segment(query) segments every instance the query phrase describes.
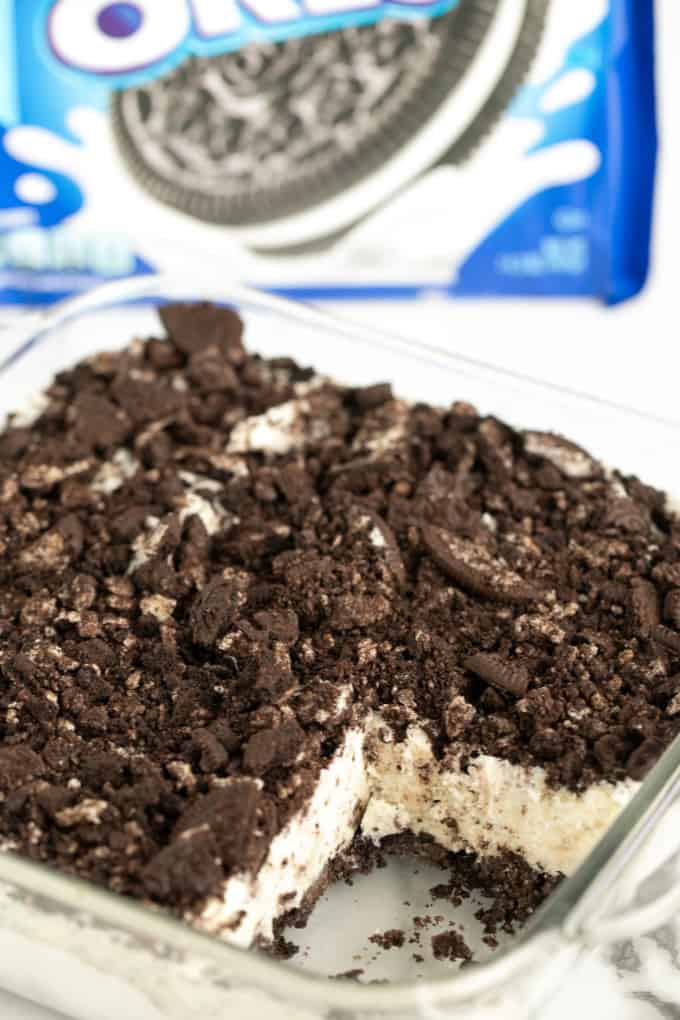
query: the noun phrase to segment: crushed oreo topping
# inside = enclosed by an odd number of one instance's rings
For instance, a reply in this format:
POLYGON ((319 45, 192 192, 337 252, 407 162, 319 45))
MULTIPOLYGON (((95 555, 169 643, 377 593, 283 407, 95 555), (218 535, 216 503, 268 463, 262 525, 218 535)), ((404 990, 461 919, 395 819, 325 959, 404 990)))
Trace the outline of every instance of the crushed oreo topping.
POLYGON ((420 721, 441 759, 462 742, 468 759, 483 752, 545 769, 549 783, 583 791, 593 782, 641 778, 680 729, 680 523, 666 510, 664 496, 634 479, 604 471, 590 455, 557 436, 519 432, 458 402, 445 409, 400 401, 387 386, 342 388, 287 359, 264 359, 244 349, 242 323, 233 311, 208 305, 170 305, 160 313, 167 334, 90 358, 56 377, 33 426, 10 423, 0 437, 0 838, 31 857, 124 893, 184 911, 216 892, 232 873, 258 871, 271 839, 307 801, 348 728, 374 710, 382 714, 398 739, 420 721))

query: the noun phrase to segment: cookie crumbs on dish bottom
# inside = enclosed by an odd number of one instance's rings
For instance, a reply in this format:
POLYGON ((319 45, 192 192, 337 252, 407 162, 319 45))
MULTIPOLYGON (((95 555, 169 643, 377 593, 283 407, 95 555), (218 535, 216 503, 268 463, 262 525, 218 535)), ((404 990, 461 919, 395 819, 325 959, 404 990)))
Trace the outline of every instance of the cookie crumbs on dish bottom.
MULTIPOLYGON (((564 876, 549 876, 533 870, 516 854, 505 852, 491 858, 480 858, 473 854, 453 853, 438 846, 429 838, 408 833, 386 838, 379 846, 358 835, 349 849, 330 864, 324 875, 308 894, 302 907, 279 918, 275 926, 276 936, 273 945, 260 947, 279 958, 288 959, 297 953, 297 947, 285 939, 286 930, 305 928, 318 901, 334 883, 341 881, 351 884, 357 874, 368 875, 377 868, 386 867, 388 857, 394 856, 414 861, 422 858, 442 869, 442 882, 428 890, 433 901, 446 900, 455 907, 472 897, 484 900, 474 915, 484 928, 483 941, 493 950, 498 944, 495 937, 499 932, 515 935, 559 884, 564 876)), ((470 960, 473 956, 464 941, 464 932, 449 931, 433 937, 438 940, 433 951, 436 960, 470 960)), ((401 947, 406 939, 406 931, 396 930, 368 935, 368 941, 385 949, 401 947)), ((443 922, 443 916, 413 916, 413 934, 409 941, 419 946, 425 929, 443 922)))

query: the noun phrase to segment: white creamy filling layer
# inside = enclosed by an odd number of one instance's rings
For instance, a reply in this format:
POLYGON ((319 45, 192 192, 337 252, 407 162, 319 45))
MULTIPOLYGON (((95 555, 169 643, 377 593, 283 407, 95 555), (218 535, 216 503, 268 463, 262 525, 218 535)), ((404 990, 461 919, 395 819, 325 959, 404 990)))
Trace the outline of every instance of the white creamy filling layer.
POLYGON ((479 755, 470 761, 465 772, 457 766, 462 754, 444 769, 435 759, 428 736, 419 726, 411 726, 404 742, 398 743, 372 738, 368 767, 371 795, 361 826, 366 835, 376 840, 401 831, 431 835, 439 845, 454 851, 471 850, 482 856, 492 856, 504 850, 514 851, 536 869, 552 874, 573 872, 641 785, 629 779, 615 784, 600 781, 581 793, 548 785, 545 769, 538 767, 524 768, 490 755, 479 755))
POLYGON ((463 772, 456 759, 444 766, 436 760, 427 734, 419 726, 411 726, 404 741, 383 740, 389 731, 377 716, 370 717, 364 730, 352 729, 330 764, 322 772, 313 798, 274 839, 258 876, 236 875, 226 882, 221 894, 210 899, 199 916, 187 917, 196 927, 244 947, 257 939, 272 940, 274 920, 285 912, 300 906, 334 857, 347 848, 358 830, 376 842, 401 831, 431 836, 446 849, 472 851, 481 856, 492 856, 504 850, 514 851, 535 868, 545 872, 571 874, 641 785, 629 779, 616 784, 601 782, 580 793, 548 786, 543 768, 517 766, 488 754, 475 757, 463 772))
POLYGON ((211 898, 199 917, 188 917, 200 929, 242 946, 249 946, 257 937, 269 942, 273 937, 273 922, 281 914, 301 906, 306 895, 321 878, 329 862, 351 843, 369 796, 367 768, 364 757, 364 735, 358 730, 351 730, 330 764, 322 771, 313 798, 281 831, 272 842, 266 859, 257 876, 236 875, 226 882, 221 895, 211 898))

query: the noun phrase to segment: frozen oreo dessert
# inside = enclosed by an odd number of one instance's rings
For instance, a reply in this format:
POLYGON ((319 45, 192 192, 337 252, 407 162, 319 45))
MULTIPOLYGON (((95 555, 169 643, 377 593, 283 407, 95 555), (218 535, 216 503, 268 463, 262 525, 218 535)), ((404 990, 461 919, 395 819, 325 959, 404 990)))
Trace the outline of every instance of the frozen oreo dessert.
POLYGON ((285 359, 264 360, 244 349, 238 315, 209 305, 173 305, 160 311, 166 334, 88 360, 57 376, 31 419, 11 419, 0 438, 0 846, 177 914, 198 928, 241 945, 270 945, 290 914, 300 917, 338 872, 362 865, 371 846, 470 855, 493 874, 541 895, 574 869, 635 792, 645 773, 680 729, 680 527, 661 493, 601 465, 585 451, 559 436, 515 429, 460 402, 443 408, 403 402, 384 384, 354 390, 285 359))

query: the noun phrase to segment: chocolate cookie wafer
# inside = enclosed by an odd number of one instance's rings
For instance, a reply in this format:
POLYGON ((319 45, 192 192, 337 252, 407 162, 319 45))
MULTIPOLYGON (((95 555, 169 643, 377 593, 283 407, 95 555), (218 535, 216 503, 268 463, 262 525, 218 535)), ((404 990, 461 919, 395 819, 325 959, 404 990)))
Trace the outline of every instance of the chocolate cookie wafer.
POLYGON ((379 24, 265 45, 250 45, 242 51, 208 58, 192 58, 164 77, 116 94, 113 101, 114 128, 123 157, 138 181, 159 200, 199 219, 240 229, 255 248, 292 247, 342 232, 439 161, 458 162, 467 158, 510 102, 529 67, 541 37, 548 0, 464 0, 448 14, 431 20, 385 20, 379 24), (266 236, 257 228, 286 221, 275 237, 266 236), (318 210, 317 222, 300 227, 300 218, 318 210))

